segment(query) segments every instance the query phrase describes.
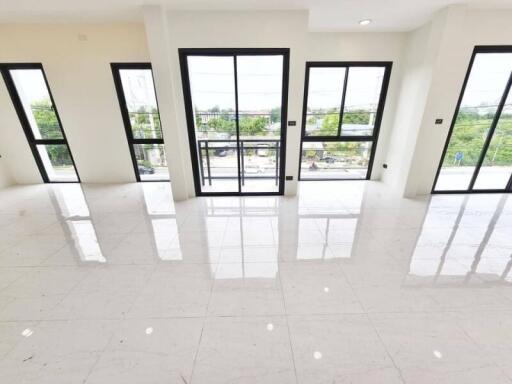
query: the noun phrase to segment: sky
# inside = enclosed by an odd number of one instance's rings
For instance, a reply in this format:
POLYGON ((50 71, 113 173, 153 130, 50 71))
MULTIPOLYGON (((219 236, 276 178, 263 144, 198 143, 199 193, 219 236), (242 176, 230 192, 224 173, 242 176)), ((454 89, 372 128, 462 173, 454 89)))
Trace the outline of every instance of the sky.
POLYGON ((151 108, 157 108, 156 98, 153 81, 152 72, 150 69, 131 69, 127 70, 123 69, 120 72, 121 81, 127 105, 129 111, 137 111, 140 107, 151 108))
MULTIPOLYGON (((308 95, 308 108, 312 110, 319 109, 329 109, 333 108, 340 109, 346 68, 310 68, 308 95)), ((354 108, 371 106, 376 107, 378 103, 384 74, 384 67, 351 67, 349 71, 345 103, 346 108, 354 108)))
MULTIPOLYGON (((281 105, 282 74, 283 63, 282 56, 237 56, 237 63, 239 107, 239 111, 257 111, 268 110, 281 105)), ((198 110, 207 110, 217 105, 222 109, 235 109, 234 61, 233 57, 207 56, 188 56, 189 73, 193 103, 198 110)), ((309 107, 314 109, 323 108, 340 108, 345 68, 312 68, 310 74, 309 98, 308 103, 309 107)), ((353 108, 359 106, 377 105, 384 73, 384 68, 351 68, 347 88, 347 96, 345 106, 353 108)))
POLYGON ((481 53, 476 55, 461 105, 463 107, 467 107, 483 105, 497 105, 502 97, 504 90, 512 70, 512 53, 481 53))
POLYGON ((47 100, 49 99, 49 95, 41 69, 20 69, 10 71, 14 82, 20 96, 25 103, 26 100, 30 104, 35 101, 47 100))
MULTIPOLYGON (((281 106, 282 86, 283 56, 277 55, 273 56, 237 56, 238 87, 238 102, 240 111, 262 111, 281 106)), ((193 105, 200 110, 207 110, 217 105, 222 109, 235 109, 234 57, 188 56, 189 74, 193 105)))

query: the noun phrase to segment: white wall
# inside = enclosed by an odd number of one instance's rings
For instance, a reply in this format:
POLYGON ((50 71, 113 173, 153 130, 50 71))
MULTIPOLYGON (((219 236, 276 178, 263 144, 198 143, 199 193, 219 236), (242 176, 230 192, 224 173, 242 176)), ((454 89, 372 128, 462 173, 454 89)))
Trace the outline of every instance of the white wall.
MULTIPOLYGON (((110 62, 149 62, 143 23, 113 23, 109 24, 0 24, 0 63, 17 62, 39 62, 43 64, 82 182, 127 182, 135 179, 118 101, 113 84, 110 62)), ((38 183, 42 181, 9 97, 2 80, 0 87, 0 131, 6 162, 16 183, 38 183)))
POLYGON ((8 170, 6 164, 5 166, 5 161, 3 157, 0 157, 0 189, 2 189, 9 186, 13 184, 13 180, 9 170, 8 170))
POLYGON ((432 74, 432 65, 436 52, 438 35, 434 35, 432 22, 427 24, 408 35, 404 52, 403 72, 401 81, 397 108, 393 117, 393 126, 386 157, 387 169, 383 171, 383 181, 400 193, 404 192, 410 167, 414 154, 418 133, 429 91, 432 74))
POLYGON ((167 16, 158 6, 148 6, 143 9, 146 33, 151 60, 156 91, 159 102, 159 109, 170 177, 173 197, 176 201, 184 200, 193 195, 192 186, 188 185, 191 181, 187 174, 192 170, 187 164, 191 161, 187 158, 186 145, 186 138, 182 137, 183 131, 179 129, 180 125, 177 114, 178 107, 176 93, 176 85, 174 81, 172 69, 170 65, 171 57, 167 20, 167 16))

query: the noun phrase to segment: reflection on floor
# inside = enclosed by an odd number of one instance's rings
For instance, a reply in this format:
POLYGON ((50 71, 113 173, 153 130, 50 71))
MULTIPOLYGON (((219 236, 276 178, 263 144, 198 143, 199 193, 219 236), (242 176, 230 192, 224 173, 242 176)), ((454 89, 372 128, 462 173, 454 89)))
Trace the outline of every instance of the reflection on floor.
MULTIPOLYGON (((269 193, 278 193, 279 189, 279 185, 276 179, 271 177, 267 178, 261 178, 257 176, 253 176, 250 178, 245 178, 240 186, 241 191, 245 193, 257 192, 262 193, 262 192, 269 193)), ((210 182, 206 177, 204 182, 201 186, 201 192, 207 193, 238 192, 239 185, 238 184, 238 178, 234 175, 233 177, 224 179, 212 179, 210 182)))
POLYGON ((112 185, 47 185, 16 187, 0 191, 0 383, 437 383, 512 383, 512 286, 512 196, 502 195, 439 195, 412 200, 397 198, 376 182, 302 182, 299 197, 203 197, 173 204, 168 183, 112 185))

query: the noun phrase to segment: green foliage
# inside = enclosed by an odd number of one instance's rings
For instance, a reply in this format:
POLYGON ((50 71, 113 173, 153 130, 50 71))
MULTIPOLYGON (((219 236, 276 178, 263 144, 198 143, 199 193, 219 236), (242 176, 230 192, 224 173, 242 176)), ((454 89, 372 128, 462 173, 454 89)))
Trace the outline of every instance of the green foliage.
POLYGON ((370 117, 371 113, 369 111, 361 110, 354 110, 352 111, 348 111, 344 112, 343 117, 343 124, 353 124, 368 125, 370 122, 370 117))
POLYGON ((54 111, 50 100, 40 100, 42 101, 37 101, 31 104, 31 109, 41 135, 41 138, 46 139, 62 139, 62 135, 59 123, 56 115, 54 111))
POLYGON ((66 145, 59 144, 61 145, 46 145, 46 150, 50 158, 52 165, 58 167, 71 166, 72 162, 68 151, 66 145))
POLYGON ((236 132, 236 128, 235 121, 233 120, 226 119, 221 116, 222 117, 218 117, 210 119, 207 124, 209 129, 221 133, 226 133, 230 136, 234 135, 236 132))
POLYGON ((152 165, 150 161, 145 159, 141 160, 138 160, 138 164, 148 168, 152 168, 152 165))
MULTIPOLYGON (((207 123, 203 123, 198 111, 196 109, 196 125, 200 131, 212 131, 220 133, 225 133, 230 136, 236 135, 236 124, 234 111, 230 109, 226 110, 221 109, 217 106, 215 106, 206 111, 209 113, 214 113, 215 117, 209 119, 207 123)), ((269 119, 263 116, 247 116, 241 115, 239 122, 240 134, 246 136, 265 135, 269 123, 269 119)), ((270 120, 275 119, 280 122, 280 108, 275 108, 271 110, 270 120)))
POLYGON ((239 127, 240 125, 240 134, 246 136, 250 136, 263 135, 266 131, 267 124, 268 120, 263 116, 253 117, 247 117, 245 116, 240 119, 239 127))
POLYGON ((356 142, 328 142, 323 145, 325 149, 329 155, 337 156, 337 155, 345 157, 355 157, 361 155, 360 151, 361 151, 360 143, 356 142))
POLYGON ((319 131, 319 135, 326 136, 333 136, 337 135, 339 122, 339 114, 329 114, 331 115, 327 115, 323 118, 322 125, 319 131))
POLYGON ((309 159, 314 159, 318 157, 317 155, 317 151, 315 150, 305 150, 304 152, 304 156, 309 159))
MULTIPOLYGON (((481 154, 482 147, 492 122, 492 115, 479 115, 478 113, 470 111, 461 111, 458 116, 453 131, 447 150, 443 165, 444 167, 463 166, 470 166, 475 165, 481 154), (463 159, 459 162, 454 159, 457 152, 463 152, 463 159)), ((485 165, 512 165, 512 115, 502 115, 486 155, 485 165)))
POLYGON ((307 124, 310 125, 316 125, 316 124, 318 120, 319 119, 315 116, 309 116, 311 117, 307 118, 307 124))
POLYGON ((146 108, 141 106, 136 112, 131 112, 129 113, 133 134, 135 138, 162 138, 161 125, 159 116, 156 108, 146 108))
POLYGON ((279 107, 274 107, 276 108, 272 108, 270 114, 270 119, 271 123, 276 123, 280 122, 281 118, 281 108, 279 107))
MULTIPOLYGON (((61 129, 55 112, 49 99, 45 99, 31 103, 31 109, 42 139, 62 139, 63 137, 61 129)), ((69 153, 65 145, 46 145, 45 148, 51 161, 54 166, 70 166, 72 163, 69 153)))
MULTIPOLYGON (((322 120, 322 125, 318 131, 317 135, 326 136, 336 136, 338 131, 339 117, 339 112, 335 112, 327 115, 326 114, 322 120)), ((370 121, 370 112, 362 110, 346 112, 343 115, 343 124, 351 124, 368 125, 370 121)), ((317 120, 316 116, 312 116, 308 119, 307 123, 311 125, 315 125, 317 120)))

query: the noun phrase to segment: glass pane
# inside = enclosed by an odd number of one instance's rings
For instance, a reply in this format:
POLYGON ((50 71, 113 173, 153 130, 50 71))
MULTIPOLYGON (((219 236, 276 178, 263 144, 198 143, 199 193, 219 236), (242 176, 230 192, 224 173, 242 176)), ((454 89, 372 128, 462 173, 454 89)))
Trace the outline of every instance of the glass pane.
POLYGON ((14 83, 35 139, 62 139, 63 137, 61 128, 58 121, 42 71, 39 69, 17 69, 9 71, 14 83))
POLYGON ((50 180, 54 182, 76 182, 78 180, 67 145, 63 144, 59 144, 55 145, 37 145, 37 149, 46 171, 50 180))
POLYGON ((303 142, 301 165, 301 179, 365 179, 367 174, 372 144, 371 142, 303 142))
POLYGON ((341 135, 372 135, 375 123, 385 70, 383 67, 350 67, 349 71, 347 87, 345 99, 341 135))
POLYGON ((120 74, 123 91, 125 98, 131 126, 134 139, 162 139, 162 133, 153 80, 151 69, 120 69, 120 74))
POLYGON ((206 192, 238 192, 238 157, 236 137, 235 93, 234 82, 234 57, 198 56, 188 56, 189 77, 194 117, 196 141, 200 175, 201 191, 206 192))
POLYGON ((134 146, 135 156, 137 161, 139 176, 142 181, 153 180, 169 180, 169 176, 164 145, 162 144, 135 144, 134 146))
POLYGON ((333 67, 331 68, 310 68, 308 90, 305 136, 336 136, 338 132, 339 117, 346 69, 333 67))
POLYGON ((283 61, 283 56, 237 56, 237 63, 240 141, 240 148, 243 148, 241 160, 242 164, 242 192, 279 192, 279 177, 281 126, 282 83, 283 61))
POLYGON ((484 159, 473 189, 505 189, 512 174, 512 91, 508 96, 484 159))
POLYGON ((476 55, 457 116, 435 188, 436 191, 459 190, 467 190, 473 175, 491 124, 512 69, 512 54, 506 53, 481 53, 476 55))

